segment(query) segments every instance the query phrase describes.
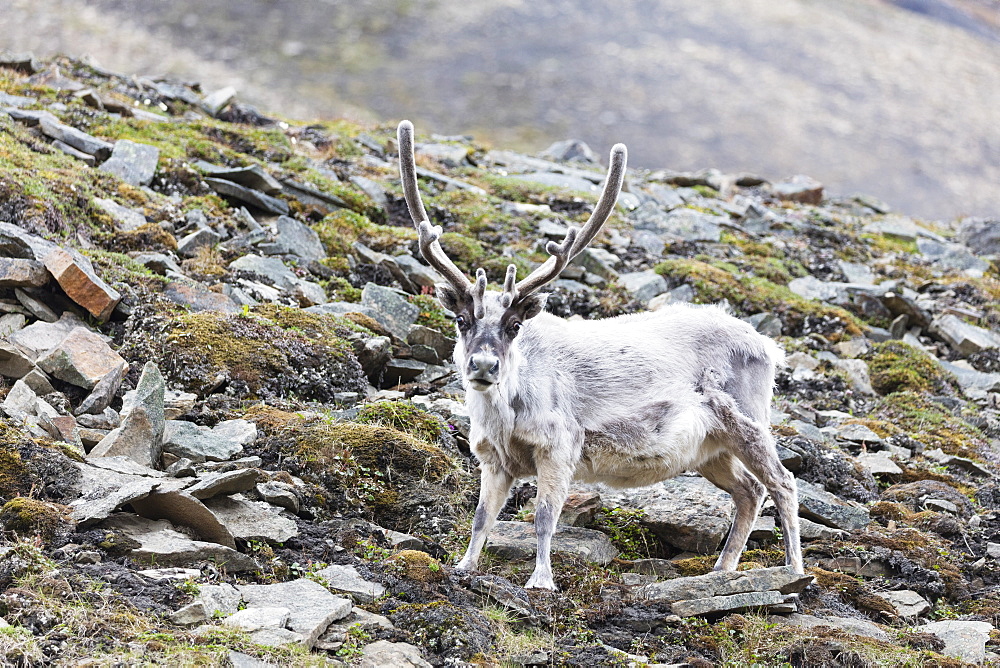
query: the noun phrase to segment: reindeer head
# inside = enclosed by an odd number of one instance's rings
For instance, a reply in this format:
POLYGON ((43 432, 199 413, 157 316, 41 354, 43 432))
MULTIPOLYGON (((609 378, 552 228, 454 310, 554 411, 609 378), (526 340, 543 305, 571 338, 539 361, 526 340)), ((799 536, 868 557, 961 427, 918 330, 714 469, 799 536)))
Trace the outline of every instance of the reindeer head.
POLYGON ((444 307, 455 312, 460 341, 456 349, 456 361, 469 387, 481 391, 488 390, 499 381, 511 348, 523 325, 542 311, 546 296, 535 292, 557 277, 569 262, 584 249, 597 234, 613 210, 624 179, 627 152, 624 144, 617 144, 612 148, 608 175, 600 198, 593 213, 582 229, 571 227, 562 243, 549 242, 545 248, 551 257, 527 277, 517 282, 515 265, 508 265, 502 292, 486 291, 486 273, 478 268, 475 284, 470 281, 445 254, 439 243, 441 226, 431 226, 421 200, 416 178, 412 123, 404 120, 398 125, 398 137, 401 179, 408 208, 419 235, 419 247, 424 259, 445 278, 446 283, 436 285, 436 294, 444 307))

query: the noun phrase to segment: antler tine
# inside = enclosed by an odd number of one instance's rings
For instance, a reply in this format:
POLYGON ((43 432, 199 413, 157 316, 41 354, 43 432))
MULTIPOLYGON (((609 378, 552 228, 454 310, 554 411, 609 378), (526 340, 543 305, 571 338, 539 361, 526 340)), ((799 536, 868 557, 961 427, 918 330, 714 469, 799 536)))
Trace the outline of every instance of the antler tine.
POLYGON ((580 253, 598 233, 614 209, 623 184, 627 160, 627 147, 620 143, 613 146, 610 153, 609 170, 602 193, 593 212, 583 228, 571 250, 571 259, 580 253))
POLYGON ((475 318, 479 319, 484 318, 485 312, 483 300, 487 283, 486 271, 482 268, 478 268, 476 276, 476 280, 471 289, 471 294, 473 301, 473 313, 475 318))
POLYGON ((514 264, 510 264, 507 268, 503 288, 501 299, 501 304, 504 308, 508 308, 516 301, 518 296, 516 288, 516 278, 517 268, 514 264))
POLYGON ((558 276, 569 261, 582 252, 598 233, 612 212, 617 201, 624 179, 627 161, 627 150, 624 144, 617 144, 611 149, 609 170, 602 193, 591 216, 581 230, 570 228, 562 245, 550 241, 545 248, 552 255, 544 264, 514 287, 514 301, 535 291, 558 276))
POLYGON ((579 228, 570 227, 562 244, 551 241, 547 243, 546 250, 551 256, 539 267, 523 280, 515 285, 511 293, 511 303, 515 302, 519 299, 534 292, 550 281, 556 279, 572 258, 571 251, 574 244, 578 237, 579 228))
POLYGON ((406 119, 399 123, 397 131, 400 173, 405 198, 409 212, 419 235, 419 245, 421 253, 428 263, 438 271, 452 287, 467 293, 471 287, 470 282, 461 270, 449 259, 440 245, 439 240, 442 231, 440 226, 431 226, 421 199, 416 177, 416 168, 413 144, 413 124, 406 119))

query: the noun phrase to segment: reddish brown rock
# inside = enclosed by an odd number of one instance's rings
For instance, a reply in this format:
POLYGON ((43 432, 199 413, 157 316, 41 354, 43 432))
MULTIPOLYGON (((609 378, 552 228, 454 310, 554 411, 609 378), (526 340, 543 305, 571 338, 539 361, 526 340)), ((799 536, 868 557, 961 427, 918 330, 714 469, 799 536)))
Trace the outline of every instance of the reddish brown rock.
POLYGON ((199 284, 179 281, 173 281, 167 285, 164 295, 173 302, 189 307, 193 311, 212 311, 237 312, 241 310, 240 306, 227 296, 221 293, 210 290, 199 284))
POLYGON ((48 253, 44 258, 44 265, 54 277, 67 295, 75 302, 84 308, 101 321, 106 321, 122 297, 118 292, 109 286, 91 270, 75 260, 71 254, 62 249, 57 249, 48 253))
POLYGON ((51 375, 74 385, 91 390, 104 376, 127 364, 105 341, 102 337, 84 327, 76 327, 54 348, 37 361, 38 366, 51 375))

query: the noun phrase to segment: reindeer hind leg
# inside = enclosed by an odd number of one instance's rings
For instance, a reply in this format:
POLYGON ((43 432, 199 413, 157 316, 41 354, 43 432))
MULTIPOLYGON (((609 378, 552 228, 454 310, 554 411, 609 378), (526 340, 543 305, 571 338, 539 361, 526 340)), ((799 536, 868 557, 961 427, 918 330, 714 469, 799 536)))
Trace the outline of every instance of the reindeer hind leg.
POLYGON ((762 425, 743 414, 732 397, 720 389, 709 379, 701 384, 707 403, 721 423, 727 438, 731 439, 731 452, 765 487, 776 505, 781 522, 786 556, 786 565, 790 566, 798 573, 804 572, 799 531, 798 501, 797 488, 794 476, 782 465, 777 455, 774 440, 767 425, 762 425))
POLYGON ((717 458, 699 468, 698 472, 708 480, 731 495, 736 508, 733 523, 720 555, 713 570, 731 571, 735 570, 758 515, 765 493, 764 487, 744 466, 740 461, 728 453, 724 453, 717 458))

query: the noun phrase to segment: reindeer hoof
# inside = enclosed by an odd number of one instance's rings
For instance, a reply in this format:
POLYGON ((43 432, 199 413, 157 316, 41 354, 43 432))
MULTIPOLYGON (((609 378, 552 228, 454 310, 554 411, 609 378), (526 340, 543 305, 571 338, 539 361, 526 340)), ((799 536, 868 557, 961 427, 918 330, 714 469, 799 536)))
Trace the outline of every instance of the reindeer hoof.
POLYGON ((475 571, 477 568, 477 564, 466 559, 462 559, 455 567, 457 570, 464 571, 475 571))
POLYGON ((559 590, 550 576, 546 577, 541 577, 533 575, 525 585, 525 589, 540 589, 555 592, 559 590))

